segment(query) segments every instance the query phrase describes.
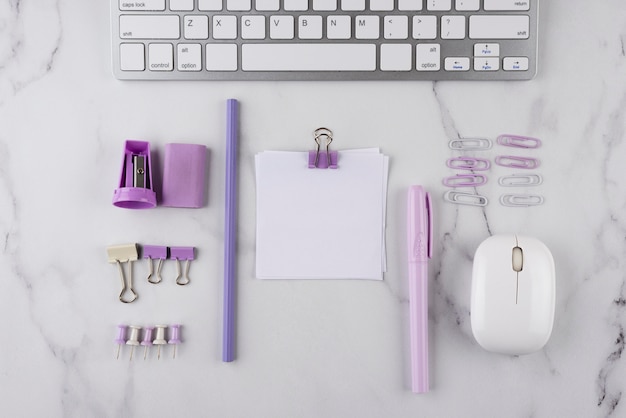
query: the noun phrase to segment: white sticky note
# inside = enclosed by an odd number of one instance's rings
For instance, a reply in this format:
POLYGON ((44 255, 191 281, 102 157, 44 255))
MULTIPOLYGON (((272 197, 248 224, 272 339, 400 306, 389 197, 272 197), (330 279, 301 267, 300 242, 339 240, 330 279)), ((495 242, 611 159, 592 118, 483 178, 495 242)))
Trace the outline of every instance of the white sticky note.
POLYGON ((340 151, 338 169, 308 169, 307 152, 266 151, 256 155, 257 207, 257 253, 256 274, 258 278, 288 279, 293 278, 320 279, 382 279, 385 268, 384 239, 384 226, 388 159, 376 149, 340 151))

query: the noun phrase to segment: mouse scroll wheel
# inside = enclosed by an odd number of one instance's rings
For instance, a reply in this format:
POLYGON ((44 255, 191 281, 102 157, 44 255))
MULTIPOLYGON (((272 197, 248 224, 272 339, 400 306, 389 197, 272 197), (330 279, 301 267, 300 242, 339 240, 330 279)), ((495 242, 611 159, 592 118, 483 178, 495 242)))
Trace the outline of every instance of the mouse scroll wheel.
POLYGON ((523 270, 523 252, 522 248, 516 246, 516 247, 513 248, 512 253, 512 267, 514 271, 519 272, 523 270))

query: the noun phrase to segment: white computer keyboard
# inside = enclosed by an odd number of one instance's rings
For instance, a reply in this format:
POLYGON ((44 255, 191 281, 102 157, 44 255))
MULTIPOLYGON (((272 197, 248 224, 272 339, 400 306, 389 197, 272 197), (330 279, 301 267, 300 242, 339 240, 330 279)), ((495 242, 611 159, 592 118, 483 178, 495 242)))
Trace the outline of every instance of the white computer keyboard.
POLYGON ((536 75, 538 0, 197 0, 111 0, 111 11, 113 72, 118 79, 185 80, 527 80, 536 75))

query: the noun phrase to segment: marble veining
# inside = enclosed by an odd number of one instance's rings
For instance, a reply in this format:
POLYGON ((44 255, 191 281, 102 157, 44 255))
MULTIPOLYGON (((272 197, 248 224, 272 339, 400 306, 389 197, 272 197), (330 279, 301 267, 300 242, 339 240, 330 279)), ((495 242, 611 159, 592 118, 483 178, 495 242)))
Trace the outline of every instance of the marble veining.
MULTIPOLYGON (((413 82, 409 83, 119 82, 110 75, 109 1, 7 0, 0 3, 0 312, 0 386, 2 390, 2 417, 487 417, 626 417, 626 362, 624 358, 626 318, 626 98, 626 3, 617 0, 601 2, 555 0, 542 2, 539 75, 533 81, 516 83, 413 82), (254 155, 261 150, 308 148, 311 130, 326 125, 339 134, 337 149, 376 146, 391 157, 386 230, 388 271, 383 281, 266 282, 254 279, 255 245, 255 196, 254 155), (470 324, 471 263, 478 244, 492 234, 518 231, 541 238, 553 252, 557 267, 557 307, 553 335, 542 351, 526 356, 504 356, 485 352, 473 339, 470 324), (451 138, 484 137, 494 139, 501 133, 518 133, 542 138, 543 146, 533 154, 541 160, 543 206, 531 208, 506 208, 499 204, 498 167, 490 171, 488 184, 475 190, 491 199, 484 209, 444 203, 442 178, 451 174, 444 161, 455 154, 446 145, 451 138), (111 205, 125 139, 149 140, 158 164, 167 142, 203 143, 210 147, 207 206, 198 210, 159 208, 147 211, 120 210, 111 205), (430 268, 430 308, 431 391, 421 396, 409 392, 408 313, 405 248, 405 192, 409 184, 423 184, 434 196, 436 244, 430 268), (220 362, 224 175, 224 100, 236 96, 242 103, 237 326, 237 360, 230 365, 220 362), (106 262, 105 246, 129 242, 197 246, 197 257, 190 270, 191 284, 185 290, 173 284, 175 264, 165 264, 163 285, 146 284, 147 264, 139 259, 133 269, 139 300, 128 307, 117 300, 120 285, 116 267, 106 262), (168 346, 158 361, 154 347, 143 361, 143 347, 137 347, 132 363, 126 345, 116 361, 116 324, 148 325, 181 323, 183 341, 174 360, 168 346)), ((505 151, 496 147, 480 155, 492 160, 505 151)))

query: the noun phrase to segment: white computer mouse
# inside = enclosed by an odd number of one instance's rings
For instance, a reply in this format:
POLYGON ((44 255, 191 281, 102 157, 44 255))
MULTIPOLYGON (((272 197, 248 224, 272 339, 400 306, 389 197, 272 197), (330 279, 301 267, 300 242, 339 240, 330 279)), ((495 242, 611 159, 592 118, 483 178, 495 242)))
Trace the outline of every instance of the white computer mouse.
POLYGON ((526 354, 539 350, 547 343, 552 331, 554 319, 556 282, 554 261, 551 253, 547 246, 537 239, 520 235, 509 234, 492 236, 481 243, 474 256, 471 292, 471 326, 474 337, 481 346, 489 351, 512 355, 526 354))

